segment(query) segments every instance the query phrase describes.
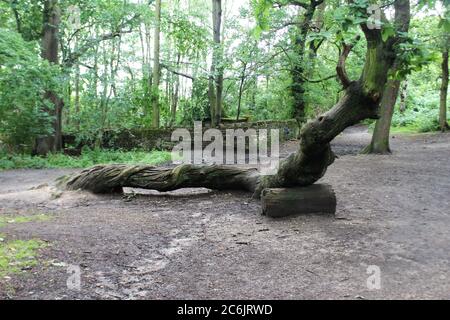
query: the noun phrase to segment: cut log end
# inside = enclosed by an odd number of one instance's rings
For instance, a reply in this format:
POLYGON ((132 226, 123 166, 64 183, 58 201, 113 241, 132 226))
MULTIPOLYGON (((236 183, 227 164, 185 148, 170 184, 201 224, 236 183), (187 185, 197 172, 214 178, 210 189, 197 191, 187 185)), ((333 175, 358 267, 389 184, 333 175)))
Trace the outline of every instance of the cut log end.
POLYGON ((335 194, 331 186, 322 184, 316 184, 310 186, 298 188, 271 188, 263 190, 261 199, 262 201, 262 214, 274 218, 278 218, 296 215, 317 214, 334 215, 336 211, 337 202, 335 194))

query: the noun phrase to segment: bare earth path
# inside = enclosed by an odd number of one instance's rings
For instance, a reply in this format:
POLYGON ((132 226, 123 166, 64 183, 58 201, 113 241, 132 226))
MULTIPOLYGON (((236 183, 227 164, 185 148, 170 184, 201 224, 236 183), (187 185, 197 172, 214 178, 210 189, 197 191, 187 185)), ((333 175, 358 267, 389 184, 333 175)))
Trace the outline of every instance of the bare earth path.
MULTIPOLYGON (((358 128, 352 128, 334 142, 335 151, 342 155, 330 169, 323 181, 334 186, 338 200, 337 217, 303 216, 274 221, 259 215, 260 205, 244 193, 222 193, 205 190, 184 190, 169 194, 149 193, 126 199, 119 195, 97 196, 80 192, 55 194, 45 184, 53 184, 54 179, 75 170, 40 170, 0 172, 0 215, 44 213, 53 216, 50 221, 8 225, 0 229, 10 239, 43 239, 50 245, 42 251, 39 266, 11 279, 0 279, 0 298, 27 299, 143 299, 218 299, 239 298, 266 299, 346 299, 365 298, 370 299, 439 298, 450 299, 450 134, 399 136, 393 139, 394 156, 371 156, 353 155, 369 141, 369 135, 358 128), (66 265, 81 266, 81 292, 68 290, 66 283, 68 277, 66 265), (368 266, 377 265, 381 271, 381 290, 369 290, 366 284, 368 266)), ((291 142, 284 145, 284 155, 297 146, 291 142)))

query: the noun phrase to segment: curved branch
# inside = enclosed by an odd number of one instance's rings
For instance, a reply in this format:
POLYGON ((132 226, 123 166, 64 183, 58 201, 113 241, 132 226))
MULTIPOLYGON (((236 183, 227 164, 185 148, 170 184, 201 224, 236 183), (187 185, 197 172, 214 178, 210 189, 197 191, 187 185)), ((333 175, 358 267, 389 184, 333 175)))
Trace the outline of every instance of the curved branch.
MULTIPOLYGON (((349 78, 347 74, 345 65, 347 58, 354 46, 354 43, 350 44, 343 43, 343 49, 340 55, 336 69, 337 75, 344 89, 349 87, 352 82, 349 78)), ((358 41, 360 38, 360 36, 357 36, 355 40, 358 41)))
POLYGON ((172 69, 168 66, 164 64, 161 64, 161 67, 165 69, 169 72, 174 74, 180 76, 187 78, 193 81, 195 81, 195 77, 192 76, 178 71, 172 69))

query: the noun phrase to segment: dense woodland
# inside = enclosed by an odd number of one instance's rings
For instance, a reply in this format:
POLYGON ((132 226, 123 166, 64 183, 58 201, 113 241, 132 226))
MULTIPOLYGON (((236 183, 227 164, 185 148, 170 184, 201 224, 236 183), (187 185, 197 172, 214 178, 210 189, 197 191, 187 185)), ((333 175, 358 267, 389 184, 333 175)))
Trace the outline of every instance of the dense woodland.
MULTIPOLYGON (((449 299, 450 143, 448 97, 450 30, 450 0, 0 0, 0 300, 137 299, 274 299, 449 299), (130 141, 176 132, 185 131, 182 143, 193 155, 172 159, 171 147, 150 146, 149 139, 130 147, 104 143, 111 136, 130 141), (268 138, 258 136, 260 145, 252 144, 255 130, 247 130, 249 149, 245 152, 246 137, 221 134, 229 128, 268 129, 271 124, 280 130, 280 152, 274 152, 268 138), (197 152, 202 143, 186 138, 199 120, 211 135, 203 152, 197 152), (269 174, 263 168, 266 158, 276 158, 269 174), (225 141, 227 165, 222 164, 225 141)), ((250 311, 253 304, 235 305, 227 311, 250 311)), ((183 310, 178 315, 201 316, 183 310)))
MULTIPOLYGON (((351 84, 366 72, 370 40, 369 31, 364 25, 370 22, 370 0, 341 1, 337 0, 257 0, 245 1, 223 0, 1 0, 0 8, 0 147, 3 153, 33 153, 43 155, 62 151, 62 134, 73 134, 80 140, 100 141, 106 131, 119 131, 125 128, 150 128, 190 126, 196 121, 206 121, 218 127, 224 119, 242 120, 295 119, 301 125, 327 111, 345 97, 351 84)), ((389 152, 389 130, 423 132, 447 129, 448 53, 450 42, 450 5, 448 0, 411 0, 408 21, 400 25, 397 18, 402 9, 394 10, 394 0, 381 1, 380 44, 396 39, 391 46, 395 61, 374 68, 386 68, 387 85, 380 75, 370 81, 380 81, 384 88, 379 115, 362 116, 354 121, 366 121, 374 132, 373 142, 365 152, 389 152)))

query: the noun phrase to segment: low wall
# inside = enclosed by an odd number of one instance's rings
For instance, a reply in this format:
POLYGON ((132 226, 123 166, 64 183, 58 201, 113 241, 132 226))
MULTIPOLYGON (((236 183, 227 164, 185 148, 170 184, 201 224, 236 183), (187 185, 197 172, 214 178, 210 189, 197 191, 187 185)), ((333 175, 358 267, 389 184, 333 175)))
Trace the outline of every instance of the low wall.
MULTIPOLYGON (((137 149, 149 151, 155 150, 170 150, 178 143, 170 141, 175 128, 165 128, 163 129, 137 129, 123 130, 119 132, 111 131, 105 133, 102 142, 102 147, 106 149, 111 149, 132 150, 137 149)), ((270 121, 248 122, 229 124, 225 124, 220 128, 226 137, 225 132, 228 129, 242 129, 245 131, 249 129, 254 129, 256 130, 265 129, 269 130, 274 129, 279 129, 281 142, 298 138, 299 132, 299 128, 295 120, 288 120, 284 121, 270 121)), ((193 127, 188 129, 193 137, 193 127)), ((206 127, 202 129, 205 131, 210 128, 206 127)), ((209 141, 204 144, 209 144, 209 141)))

